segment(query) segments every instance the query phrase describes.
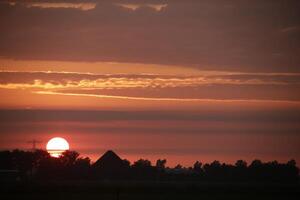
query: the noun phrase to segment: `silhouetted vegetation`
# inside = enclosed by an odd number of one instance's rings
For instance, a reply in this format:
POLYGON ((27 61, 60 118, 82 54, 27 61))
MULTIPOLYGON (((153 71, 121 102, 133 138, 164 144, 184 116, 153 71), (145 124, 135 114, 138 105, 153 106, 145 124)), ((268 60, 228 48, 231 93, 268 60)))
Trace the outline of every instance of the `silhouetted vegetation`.
POLYGON ((284 163, 279 163, 276 161, 265 163, 259 160, 255 160, 248 165, 244 160, 238 160, 234 165, 222 163, 215 161, 211 163, 202 164, 200 161, 196 161, 193 167, 186 168, 178 165, 173 168, 166 167, 167 160, 163 159, 158 159, 154 167, 149 160, 140 159, 131 164, 128 160, 123 160, 112 151, 107 152, 98 160, 93 165, 88 157, 80 157, 79 153, 74 151, 67 151, 63 153, 61 157, 57 158, 51 157, 48 152, 43 150, 29 151, 14 150, 12 151, 0 151, 0 168, 1 172, 6 173, 17 172, 21 181, 34 180, 58 180, 63 179, 67 180, 78 179, 82 180, 89 179, 104 179, 141 180, 164 181, 212 181, 249 182, 282 182, 287 183, 297 182, 299 177, 299 171, 294 160, 284 163))

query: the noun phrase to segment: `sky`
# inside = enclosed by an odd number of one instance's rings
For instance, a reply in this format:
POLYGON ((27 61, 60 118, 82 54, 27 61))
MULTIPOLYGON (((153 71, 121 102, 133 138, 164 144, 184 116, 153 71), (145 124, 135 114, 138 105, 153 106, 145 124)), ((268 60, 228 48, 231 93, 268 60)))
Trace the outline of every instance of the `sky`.
POLYGON ((121 157, 132 161, 143 158, 151 159, 153 165, 158 158, 167 158, 169 167, 180 163, 185 166, 190 166, 197 160, 204 162, 218 161, 232 163, 241 158, 249 162, 256 158, 265 161, 277 160, 283 163, 293 158, 300 164, 300 2, 296 0, 229 0, 225 1, 211 0, 58 0, 2 0, 0 7, 0 149, 28 149, 32 146, 27 141, 34 139, 41 141, 38 148, 45 148, 47 141, 53 137, 59 136, 67 139, 72 150, 80 152, 82 156, 89 156, 94 161, 109 149, 115 150, 121 157))

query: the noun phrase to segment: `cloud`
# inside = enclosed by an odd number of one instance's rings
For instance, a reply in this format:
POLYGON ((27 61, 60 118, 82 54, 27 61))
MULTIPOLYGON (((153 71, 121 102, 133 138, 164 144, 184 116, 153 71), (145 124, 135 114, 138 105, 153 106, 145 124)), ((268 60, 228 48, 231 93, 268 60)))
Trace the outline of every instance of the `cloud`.
MULTIPOLYGON (((250 109, 242 108, 238 110, 217 110, 211 109, 207 110, 203 109, 201 112, 197 111, 154 111, 122 111, 100 110, 18 110, 0 109, 0 121, 4 123, 25 122, 57 122, 61 121, 76 122, 96 122, 96 124, 101 121, 123 121, 121 120, 129 121, 133 120, 142 121, 165 121, 161 123, 168 123, 166 122, 175 120, 177 125, 181 120, 183 125, 189 121, 195 121, 193 122, 201 121, 208 126, 208 121, 221 122, 225 121, 228 122, 232 122, 234 125, 239 126, 238 122, 246 122, 248 123, 255 122, 263 124, 268 124, 275 127, 280 126, 279 122, 288 123, 292 123, 299 126, 300 113, 299 109, 294 109, 277 107, 271 110, 262 108, 254 109, 250 109)), ((135 124, 125 122, 126 125, 133 125, 135 124)), ((222 123, 218 125, 222 127, 222 123)))
MULTIPOLYGON (((32 8, 53 9, 76 9, 84 11, 95 9, 96 5, 97 5, 97 1, 77 1, 73 0, 69 1, 65 0, 66 1, 55 1, 55 2, 47 0, 25 1, 20 0, 18 1, 3 1, 9 5, 12 6, 22 5, 28 8, 32 8)), ((149 8, 159 12, 160 11, 166 7, 167 7, 167 4, 163 4, 152 2, 146 2, 138 1, 140 2, 130 1, 125 2, 125 3, 121 1, 110 1, 113 5, 128 9, 135 11, 140 9, 149 8)))
POLYGON ((169 5, 165 4, 161 4, 141 3, 133 4, 119 3, 115 3, 115 5, 128 9, 132 10, 133 11, 138 11, 140 9, 147 9, 149 8, 154 10, 158 12, 162 11, 164 9, 169 5))
POLYGON ((134 11, 141 9, 149 8, 159 12, 160 11, 166 7, 167 7, 167 4, 163 4, 162 1, 128 1, 120 1, 116 0, 108 1, 101 1, 91 0, 87 1, 73 0, 63 0, 52 2, 54 1, 44 0, 31 0, 27 1, 21 0, 12 0, 10 1, 4 1, 1 3, 7 4, 11 6, 16 6, 20 5, 24 6, 28 8, 32 8, 53 9, 76 9, 84 11, 91 10, 95 8, 97 4, 100 5, 106 2, 107 5, 107 3, 134 11))
POLYGON ((232 97, 224 99, 224 97, 216 97, 212 99, 200 97, 201 98, 192 98, 184 97, 186 98, 174 97, 147 97, 133 96, 119 95, 113 94, 115 95, 103 94, 98 94, 94 92, 91 92, 77 91, 77 93, 65 91, 61 92, 43 91, 36 91, 33 93, 44 95, 51 95, 60 96, 58 95, 66 96, 91 97, 105 99, 114 99, 129 100, 150 101, 165 101, 172 102, 170 101, 181 102, 215 102, 228 103, 226 102, 235 103, 239 103, 244 102, 249 103, 278 103, 293 104, 297 106, 299 106, 300 105, 299 98, 290 100, 286 100, 286 97, 282 99, 275 99, 275 100, 268 98, 262 98, 257 99, 252 97, 253 98, 247 98, 243 99, 243 98, 232 97))
POLYGON ((286 27, 281 30, 281 32, 285 33, 298 32, 300 31, 300 27, 298 26, 292 26, 290 27, 286 27))
POLYGON ((178 87, 202 85, 223 84, 252 85, 296 85, 300 84, 300 74, 294 73, 241 73, 237 72, 225 73, 211 72, 206 74, 193 76, 189 75, 168 75, 146 74, 98 74, 88 73, 66 72, 55 72, 49 71, 44 72, 42 71, 38 72, 30 71, 26 72, 10 71, 0 71, 0 83, 4 84, 13 83, 32 83, 36 80, 40 80, 40 83, 53 83, 54 86, 55 83, 66 84, 73 83, 74 87, 82 85, 88 87, 103 87, 108 88, 113 87, 158 87, 162 88, 167 87, 178 87))
POLYGON ((203 75, 193 76, 166 75, 146 74, 101 74, 65 72, 26 72, 0 71, 0 88, 4 89, 27 90, 39 94, 75 96, 122 99, 133 100, 164 101, 205 101, 209 100, 236 101, 293 101, 298 102, 300 97, 297 91, 300 89, 300 74, 288 74, 240 73, 216 74, 212 73, 203 75))
MULTIPOLYGON (((250 2, 235 0, 231 1, 185 0, 136 1, 132 0, 116 1, 87 1, 97 5, 92 9, 87 9, 83 12, 79 9, 56 8, 47 1, 29 1, 34 5, 50 5, 51 9, 41 9, 41 7, 26 6, 18 1, 14 6, 4 3, 0 4, 1 15, 0 20, 1 31, 0 36, 0 56, 16 59, 60 60, 71 61, 104 61, 182 65, 204 70, 268 72, 299 72, 300 57, 299 59, 300 42, 298 34, 300 5, 298 0, 280 1, 265 1, 255 0, 250 2), (129 9, 124 5, 137 5, 136 9, 129 9)), ((58 5, 81 5, 83 1, 57 1, 58 5)))
POLYGON ((34 3, 30 3, 26 4, 26 7, 30 8, 32 7, 45 8, 43 9, 52 8, 66 8, 77 9, 85 11, 93 9, 97 6, 96 5, 95 3, 62 3, 44 2, 40 2, 42 3, 36 2, 32 2, 34 3))

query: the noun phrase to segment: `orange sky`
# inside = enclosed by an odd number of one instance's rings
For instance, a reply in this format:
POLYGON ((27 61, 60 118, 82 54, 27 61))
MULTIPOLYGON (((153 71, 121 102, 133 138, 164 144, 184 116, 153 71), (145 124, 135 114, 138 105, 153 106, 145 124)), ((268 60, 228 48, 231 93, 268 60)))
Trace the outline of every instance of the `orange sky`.
POLYGON ((153 163, 157 158, 166 158, 171 166, 181 163, 187 166, 198 160, 205 162, 216 160, 231 163, 239 159, 250 161, 257 158, 267 161, 272 160, 286 161, 293 158, 300 162, 300 124, 300 75, 299 64, 300 42, 299 38, 300 24, 296 19, 299 14, 299 5, 292 0, 284 6, 278 2, 270 3, 257 0, 251 1, 251 5, 245 2, 235 1, 214 3, 207 0, 152 0, 138 1, 134 0, 88 1, 68 1, 60 0, 55 3, 45 0, 36 1, 4 0, 0 4, 0 149, 29 148, 28 140, 35 139, 42 141, 39 147, 43 148, 49 139, 56 136, 65 137, 70 143, 71 149, 77 150, 84 156, 89 156, 94 160, 108 149, 113 149, 123 157, 132 161, 142 157, 150 159, 153 163))

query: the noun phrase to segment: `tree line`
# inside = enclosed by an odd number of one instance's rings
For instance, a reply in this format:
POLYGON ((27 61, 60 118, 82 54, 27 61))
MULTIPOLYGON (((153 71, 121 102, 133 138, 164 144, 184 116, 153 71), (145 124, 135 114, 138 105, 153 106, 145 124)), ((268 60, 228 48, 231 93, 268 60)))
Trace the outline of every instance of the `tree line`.
POLYGON ((128 160, 122 160, 113 162, 107 161, 96 166, 96 163, 92 164, 88 157, 80 157, 79 153, 75 151, 65 151, 59 158, 51 157, 47 151, 41 150, 30 151, 14 150, 12 151, 0 151, 0 171, 4 171, 15 170, 23 181, 29 180, 58 179, 111 179, 136 180, 180 181, 255 181, 278 182, 297 182, 299 178, 299 170, 296 164, 295 160, 291 160, 286 163, 280 163, 276 161, 268 162, 263 162, 259 160, 254 160, 249 164, 242 160, 238 160, 234 165, 222 163, 216 161, 204 164, 197 160, 193 166, 188 168, 178 165, 172 168, 166 166, 168 160, 164 159, 158 159, 154 165, 148 160, 144 159, 140 159, 131 164, 128 160))

